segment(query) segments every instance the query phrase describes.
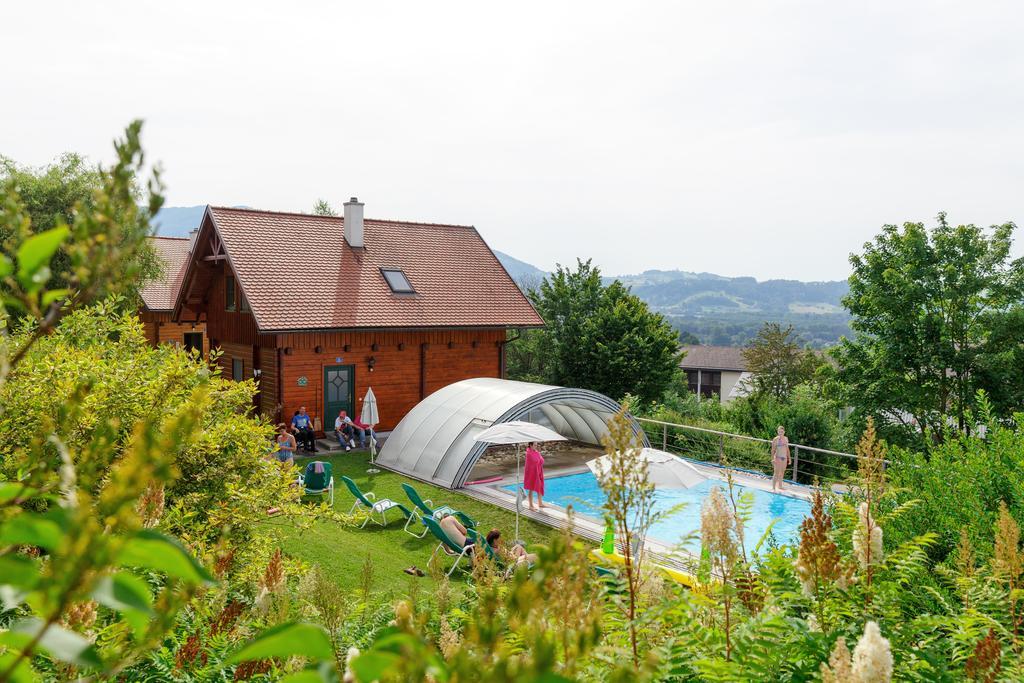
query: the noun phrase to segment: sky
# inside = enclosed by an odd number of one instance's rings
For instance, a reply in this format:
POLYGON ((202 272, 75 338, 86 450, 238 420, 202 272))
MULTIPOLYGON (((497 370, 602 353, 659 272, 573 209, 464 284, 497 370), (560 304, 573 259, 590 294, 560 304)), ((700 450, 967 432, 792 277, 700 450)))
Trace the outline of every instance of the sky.
POLYGON ((545 269, 591 257, 608 275, 672 268, 765 279, 831 280, 849 275, 848 257, 888 223, 932 222, 941 210, 955 223, 1024 222, 1024 43, 1024 6, 1016 2, 513 2, 111 2, 36 2, 5 5, 0 30, 5 62, 0 87, 0 153, 30 166, 45 164, 67 150, 109 162, 114 138, 133 118, 143 118, 146 157, 162 165, 168 206, 213 204, 308 212, 319 197, 339 208, 352 195, 365 202, 367 217, 475 225, 491 246, 545 269))

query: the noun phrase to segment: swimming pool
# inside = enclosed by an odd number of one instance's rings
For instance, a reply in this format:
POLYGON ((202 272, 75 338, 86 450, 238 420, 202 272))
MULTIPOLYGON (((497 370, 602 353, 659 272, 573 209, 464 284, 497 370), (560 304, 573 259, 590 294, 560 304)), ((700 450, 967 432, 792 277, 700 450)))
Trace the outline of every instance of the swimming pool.
MULTIPOLYGON (((752 516, 744 534, 750 543, 756 543, 772 520, 777 520, 773 529, 774 536, 781 543, 797 543, 799 539, 799 527, 804 518, 810 514, 810 503, 802 499, 746 487, 734 483, 735 492, 751 492, 754 497, 752 516)), ((710 479, 687 489, 657 489, 654 510, 659 511, 667 510, 681 503, 688 504, 682 511, 653 525, 649 533, 651 537, 670 545, 678 544, 684 536, 700 530, 700 506, 715 485, 726 491, 725 481, 710 479)), ((593 473, 587 472, 550 478, 545 481, 545 502, 565 507, 571 504, 576 511, 587 516, 599 518, 603 516, 602 507, 605 497, 593 473)), ((697 550, 699 543, 698 539, 689 545, 690 550, 697 550)), ((515 484, 503 487, 514 494, 515 484)))

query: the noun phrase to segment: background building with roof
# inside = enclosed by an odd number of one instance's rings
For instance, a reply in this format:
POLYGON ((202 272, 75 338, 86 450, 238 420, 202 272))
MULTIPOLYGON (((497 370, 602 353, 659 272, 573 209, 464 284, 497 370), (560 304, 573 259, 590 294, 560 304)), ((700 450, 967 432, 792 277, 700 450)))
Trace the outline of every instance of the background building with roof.
POLYGON ((209 350, 205 322, 201 319, 183 323, 172 320, 172 314, 191 248, 191 238, 163 237, 151 237, 151 243, 161 264, 161 276, 145 284, 140 292, 143 304, 139 316, 144 326, 146 338, 153 344, 166 343, 197 349, 205 358, 209 350))
POLYGON ((746 393, 747 380, 750 376, 746 368, 746 363, 743 357, 743 347, 731 346, 688 345, 680 348, 686 353, 679 365, 686 374, 689 390, 701 397, 708 398, 716 396, 723 404, 746 393))
POLYGON ((542 320, 474 227, 363 218, 363 205, 354 199, 345 204, 345 217, 324 216, 208 206, 177 288, 172 320, 184 325, 205 321, 211 347, 223 351, 218 361, 227 377, 257 380, 257 408, 274 419, 283 421, 304 405, 323 429, 332 430, 334 418, 341 408, 358 415, 367 387, 373 387, 380 409, 382 430, 391 430, 422 398, 451 383, 474 377, 503 377, 507 329, 542 326, 542 320))

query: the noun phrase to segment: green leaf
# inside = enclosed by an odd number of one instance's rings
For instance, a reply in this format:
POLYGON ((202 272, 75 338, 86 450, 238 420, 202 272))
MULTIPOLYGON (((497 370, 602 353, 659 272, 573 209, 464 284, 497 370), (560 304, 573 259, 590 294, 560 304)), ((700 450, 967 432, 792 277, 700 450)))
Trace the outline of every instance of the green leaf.
POLYGON ((8 277, 13 271, 13 266, 11 261, 6 255, 0 254, 0 278, 8 277))
POLYGON ((281 679, 279 683, 326 683, 327 679, 322 676, 318 670, 304 670, 299 672, 291 674, 281 679))
POLYGON ((120 572, 115 574, 101 578, 92 593, 92 598, 103 605, 120 612, 134 611, 149 614, 153 614, 151 596, 146 582, 139 578, 126 572, 120 572))
MULTIPOLYGON (((103 666, 98 653, 91 642, 79 634, 56 625, 51 624, 46 629, 38 643, 37 647, 59 660, 84 667, 97 668, 103 666)), ((44 622, 36 618, 30 618, 17 621, 11 625, 11 632, 28 634, 34 638, 44 626, 44 622)))
POLYGON ((0 527, 0 543, 12 545, 26 545, 39 546, 51 551, 56 550, 63 539, 63 533, 59 525, 54 521, 33 513, 22 513, 10 519, 0 527))
POLYGON ((142 530, 128 541, 118 556, 118 565, 149 569, 161 572, 173 577, 196 583, 213 584, 215 580, 202 566, 177 540, 151 530, 142 530))
POLYGON ((18 482, 13 482, 5 481, 0 483, 0 503, 6 503, 16 499, 25 499, 33 496, 39 491, 34 488, 25 486, 18 482))
POLYGON ((339 677, 333 657, 330 661, 323 661, 315 665, 311 665, 301 671, 291 674, 280 679, 280 683, 339 683, 339 677))
POLYGON ((37 585, 39 578, 39 561, 24 555, 12 554, 0 556, 0 585, 9 585, 24 589, 32 589, 37 585))
MULTIPOLYGON (((15 683, 34 683, 40 680, 36 673, 32 670, 28 659, 21 659, 11 674, 9 680, 15 683)), ((8 652, 0 655, 0 671, 7 671, 15 661, 18 656, 12 652, 8 652)))
POLYGON ((246 645, 229 659, 228 663, 279 657, 302 656, 318 660, 334 658, 334 651, 327 633, 320 626, 300 623, 287 623, 263 632, 254 640, 246 645))
POLYGON ((44 293, 42 297, 42 304, 44 308, 50 305, 54 302, 68 297, 70 293, 70 289, 53 289, 44 293))
POLYGON ((31 291, 37 274, 50 260, 62 244, 70 235, 68 226, 59 226, 30 237, 19 247, 17 254, 18 270, 17 277, 22 286, 31 291))
POLYGON ((371 650, 360 655, 352 660, 351 667, 359 681, 375 681, 383 679, 388 673, 393 673, 396 666, 401 660, 400 655, 390 652, 371 650))

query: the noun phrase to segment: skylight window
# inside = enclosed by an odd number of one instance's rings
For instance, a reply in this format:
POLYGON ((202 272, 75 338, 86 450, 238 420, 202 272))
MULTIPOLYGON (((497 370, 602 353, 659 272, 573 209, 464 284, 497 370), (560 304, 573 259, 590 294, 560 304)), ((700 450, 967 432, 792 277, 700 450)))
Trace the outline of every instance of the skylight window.
POLYGON ((393 293, 414 293, 415 291, 403 270, 399 269, 382 269, 381 271, 393 293))

